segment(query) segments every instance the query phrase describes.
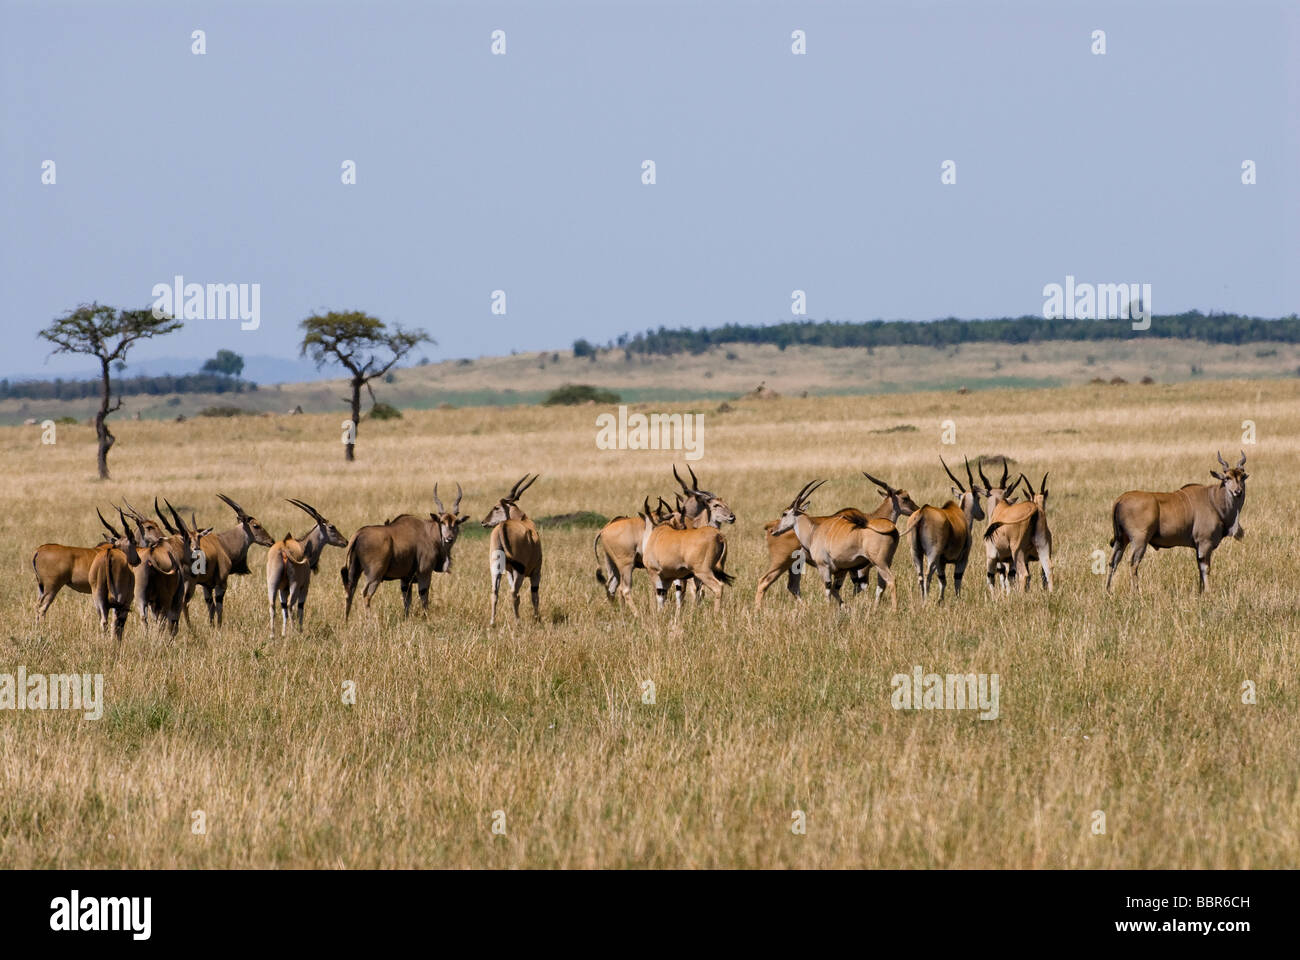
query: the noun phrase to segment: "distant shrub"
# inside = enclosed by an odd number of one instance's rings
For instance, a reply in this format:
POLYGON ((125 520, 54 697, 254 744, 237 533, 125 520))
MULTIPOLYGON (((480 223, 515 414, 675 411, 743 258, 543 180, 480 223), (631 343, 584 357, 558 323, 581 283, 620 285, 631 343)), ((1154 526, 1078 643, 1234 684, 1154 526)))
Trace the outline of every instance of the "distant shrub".
POLYGON ((75 425, 79 422, 77 418, 69 415, 65 415, 56 419, 54 422, 59 425, 75 425))
POLYGON ((888 428, 874 429, 868 432, 875 434, 889 434, 911 432, 919 431, 917 426, 909 424, 899 424, 888 428))
POLYGON ((543 399, 542 404, 547 406, 558 405, 577 405, 586 403, 609 404, 619 403, 621 399, 619 395, 611 391, 591 385, 581 384, 566 384, 552 391, 543 399))
POLYGON ((594 360, 597 352, 595 346, 582 337, 573 342, 573 352, 575 358, 589 357, 594 360))
POLYGON ((398 419, 402 418, 402 414, 400 410, 392 405, 384 402, 376 402, 369 411, 368 418, 375 420, 385 420, 398 419))
POLYGON ((213 405, 205 408, 199 411, 198 416, 207 417, 233 417, 247 415, 251 412, 242 408, 231 405, 213 405))
POLYGON ((397 382, 397 377, 395 372, 389 371, 383 378, 384 383, 389 384, 393 384, 397 382))

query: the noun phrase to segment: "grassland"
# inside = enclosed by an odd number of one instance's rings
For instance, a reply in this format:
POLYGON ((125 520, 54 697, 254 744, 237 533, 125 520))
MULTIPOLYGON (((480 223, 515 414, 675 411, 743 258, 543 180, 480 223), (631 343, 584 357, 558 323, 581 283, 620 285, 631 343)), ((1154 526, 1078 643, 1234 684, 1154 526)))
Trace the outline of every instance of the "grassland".
MULTIPOLYGON (((867 348, 790 347, 783 351, 774 346, 736 344, 697 355, 625 357, 622 350, 602 350, 594 362, 565 350, 454 360, 394 371, 394 383, 375 383, 378 398, 402 408, 533 404, 565 383, 588 383, 614 390, 626 401, 656 403, 730 399, 749 393, 760 384, 784 396, 876 395, 928 391, 1052 387, 1121 379, 1134 384, 1148 377, 1160 384, 1235 379, 1295 378, 1300 370, 1300 345, 1268 342, 1233 345, 1145 337, 1139 340, 1021 344, 978 343, 940 349, 916 346, 867 348)), ((126 398, 121 418, 168 419, 191 417, 208 407, 231 405, 250 413, 283 414, 300 406, 308 413, 340 411, 349 391, 342 380, 267 385, 253 393, 135 396, 126 398)), ((47 402, 9 399, 0 401, 0 425, 68 416, 87 422, 98 400, 47 402)))
MULTIPOLYGON (((60 426, 56 445, 41 445, 39 427, 0 427, 8 462, 0 508, 0 671, 103 672, 107 709, 98 722, 64 713, 0 711, 0 863, 10 867, 1289 867, 1300 863, 1300 669, 1295 477, 1300 474, 1300 381, 1276 380, 797 398, 783 375, 767 377, 785 398, 669 408, 705 411, 705 454, 696 471, 735 508, 728 567, 739 580, 721 604, 637 619, 609 606, 595 581, 590 528, 546 530, 541 621, 487 628, 487 542, 466 532, 452 574, 435 576, 430 612, 403 621, 395 583, 381 589, 373 615, 343 623, 338 549, 323 558, 302 635, 270 638, 260 547, 227 598, 225 631, 209 630, 196 599, 196 629, 170 641, 130 623, 120 649, 101 636, 87 596, 64 592, 43 624, 34 623, 31 554, 40 542, 92 543, 98 536, 94 507, 124 496, 140 507, 157 492, 223 527, 232 516, 213 494, 228 492, 275 532, 304 532, 304 517, 282 498, 306 498, 347 532, 403 510, 429 510, 434 480, 445 494, 459 480, 474 521, 526 470, 542 474, 522 504, 536 517, 589 509, 608 516, 632 511, 644 495, 671 490, 671 452, 597 451, 593 409, 485 408, 409 411, 402 420, 362 424, 356 464, 341 460, 339 414, 117 424, 112 482, 96 483, 90 429, 60 426), (776 588, 758 612, 752 594, 767 557, 761 529, 810 477, 830 478, 815 507, 875 504, 860 468, 906 486, 920 503, 947 496, 938 458, 965 454, 1007 454, 1036 480, 1049 469, 1058 590, 991 599, 974 567, 959 600, 921 606, 906 550, 899 550, 900 609, 872 611, 862 596, 833 612, 807 577, 802 603, 776 588), (1125 579, 1108 599, 1091 557, 1107 541, 1109 505, 1120 491, 1207 481, 1215 450, 1238 451, 1244 419, 1256 424, 1242 540, 1216 552, 1209 594, 1197 599, 1190 551, 1149 553, 1140 594, 1125 579), (999 673, 1001 717, 983 722, 970 712, 892 710, 889 677, 912 670, 999 673), (807 813, 807 835, 791 833, 792 811, 807 813), (939 443, 943 420, 955 422, 956 445, 939 443), (206 813, 206 834, 191 833, 194 810, 206 813), (1091 832, 1095 810, 1106 813, 1105 835, 1091 832), (355 706, 340 697, 346 680, 356 683, 355 706), (505 835, 491 832, 496 810, 505 811, 505 835), (641 702, 645 680, 655 683, 655 704, 641 702), (1241 703, 1249 679, 1259 702, 1241 703)), ((642 571, 635 589, 645 615, 652 595, 642 571)))

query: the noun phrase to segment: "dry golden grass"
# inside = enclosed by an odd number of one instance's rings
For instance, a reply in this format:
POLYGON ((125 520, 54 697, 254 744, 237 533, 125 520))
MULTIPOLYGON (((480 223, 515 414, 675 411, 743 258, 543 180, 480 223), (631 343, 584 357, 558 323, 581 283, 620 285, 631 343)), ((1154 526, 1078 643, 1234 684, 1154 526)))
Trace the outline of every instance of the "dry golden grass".
MULTIPOLYGON (((106 715, 93 723, 69 713, 0 711, 0 863, 13 867, 456 866, 521 867, 1282 867, 1300 863, 1298 679, 1294 476, 1300 475, 1300 384, 1271 381, 744 402, 726 415, 706 409, 705 454, 696 471, 736 509, 728 567, 739 579, 722 604, 637 620, 609 606, 595 580, 591 529, 545 531, 542 621, 488 629, 486 539, 465 535, 451 576, 435 576, 430 613, 402 620, 396 584, 382 587, 373 616, 342 623, 341 550, 329 549, 311 591, 305 634, 269 639, 262 547, 227 596, 225 631, 211 631, 196 599, 196 630, 169 641, 130 622, 120 650, 101 636, 88 597, 64 591, 44 624, 34 623, 31 554, 41 542, 93 543, 98 533, 93 507, 124 496, 140 507, 157 492, 224 527, 232 515, 213 495, 228 492, 278 534, 306 529, 287 495, 313 502, 346 533, 399 512, 429 510, 433 483, 463 482, 474 523, 525 470, 542 473, 522 504, 535 517, 581 510, 630 513, 645 494, 670 491, 672 453, 597 451, 593 408, 435 410, 362 426, 356 464, 341 461, 339 415, 118 425, 112 482, 95 483, 90 429, 61 426, 56 446, 41 446, 38 428, 0 428, 10 465, 3 488, 0 671, 104 672, 106 715), (831 479, 815 506, 875 505, 860 468, 907 487, 921 503, 947 494, 937 457, 1007 453, 1037 479, 1049 468, 1058 591, 990 599, 976 557, 959 600, 921 607, 907 550, 899 549, 900 609, 871 611, 865 595, 832 612, 810 576, 798 605, 778 586, 758 613, 752 595, 766 559, 761 527, 813 475, 831 479), (1198 600, 1191 551, 1149 553, 1139 596, 1124 577, 1108 599, 1090 557, 1109 537, 1109 505, 1120 491, 1207 481, 1216 448, 1236 455, 1245 418, 1257 423, 1242 540, 1216 552, 1209 595, 1198 600), (920 664, 928 671, 999 673, 1002 717, 986 723, 969 712, 892 710, 889 678, 920 664), (956 422, 957 445, 940 445, 940 421, 956 422), (807 835, 791 834, 793 810, 807 812, 807 835), (205 811, 207 835, 192 835, 190 812, 205 811), (1243 680, 1257 684, 1258 704, 1241 703, 1243 680), (357 705, 341 703, 343 681, 356 681, 357 705), (1105 811, 1107 834, 1092 835, 1092 811, 1105 811), (506 835, 490 832, 494 810, 506 812, 506 835), (657 703, 641 703, 642 681, 654 681, 657 703)), ((635 589, 644 614, 653 593, 639 570, 635 589)))

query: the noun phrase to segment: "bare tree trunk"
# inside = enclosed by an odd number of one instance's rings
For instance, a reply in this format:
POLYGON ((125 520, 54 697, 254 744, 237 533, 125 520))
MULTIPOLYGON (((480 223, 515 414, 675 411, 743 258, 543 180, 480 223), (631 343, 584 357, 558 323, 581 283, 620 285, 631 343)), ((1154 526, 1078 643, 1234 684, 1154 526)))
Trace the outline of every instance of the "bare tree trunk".
POLYGON ((108 452, 116 439, 107 426, 106 419, 109 412, 110 390, 111 389, 109 363, 106 358, 101 358, 102 382, 101 404, 95 418, 95 425, 98 444, 98 475, 102 481, 110 478, 107 463, 108 452))
POLYGON ((345 445, 345 461, 354 461, 355 440, 360 417, 361 395, 361 389, 365 382, 361 377, 354 376, 351 382, 352 389, 351 406, 351 419, 352 425, 351 438, 353 442, 345 445))

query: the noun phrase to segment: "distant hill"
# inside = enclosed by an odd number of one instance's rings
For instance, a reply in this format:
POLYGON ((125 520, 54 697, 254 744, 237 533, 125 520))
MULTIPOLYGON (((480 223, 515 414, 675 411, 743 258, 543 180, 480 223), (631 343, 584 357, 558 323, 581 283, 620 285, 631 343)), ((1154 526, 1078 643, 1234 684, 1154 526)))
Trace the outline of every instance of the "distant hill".
MULTIPOLYGON (((1049 387, 1092 383, 1102 392, 1119 383, 1172 383, 1191 380, 1295 378, 1300 375, 1300 343, 1272 342, 1229 344, 1170 338, 1130 338, 1077 342, 1058 340, 1020 344, 977 342, 938 347, 913 345, 844 347, 736 343, 671 354, 626 352, 621 348, 600 348, 580 356, 571 349, 448 361, 400 369, 374 386, 377 399, 403 409, 537 404, 551 391, 567 384, 586 384, 613 392, 625 403, 704 403, 714 408, 723 401, 761 402, 767 396, 898 394, 901 410, 910 402, 904 395, 925 391, 973 391, 1001 387, 1049 387)), ((148 395, 126 397, 119 418, 165 419, 190 418, 207 408, 284 415, 300 407, 305 413, 345 413, 343 381, 336 379, 263 386, 247 393, 148 395)), ((12 398, 0 401, 0 425, 68 416, 84 421, 94 413, 94 400, 41 401, 12 398)))
MULTIPOLYGON (((240 378, 264 385, 299 382, 340 376, 340 371, 337 367, 318 372, 313 362, 303 358, 242 354, 245 366, 240 378)), ((122 377, 173 375, 177 376, 199 372, 207 357, 163 357, 129 362, 122 377)), ((0 378, 15 382, 25 380, 50 380, 58 377, 67 380, 99 378, 99 370, 94 365, 68 371, 53 372, 49 369, 2 374, 0 378)))

